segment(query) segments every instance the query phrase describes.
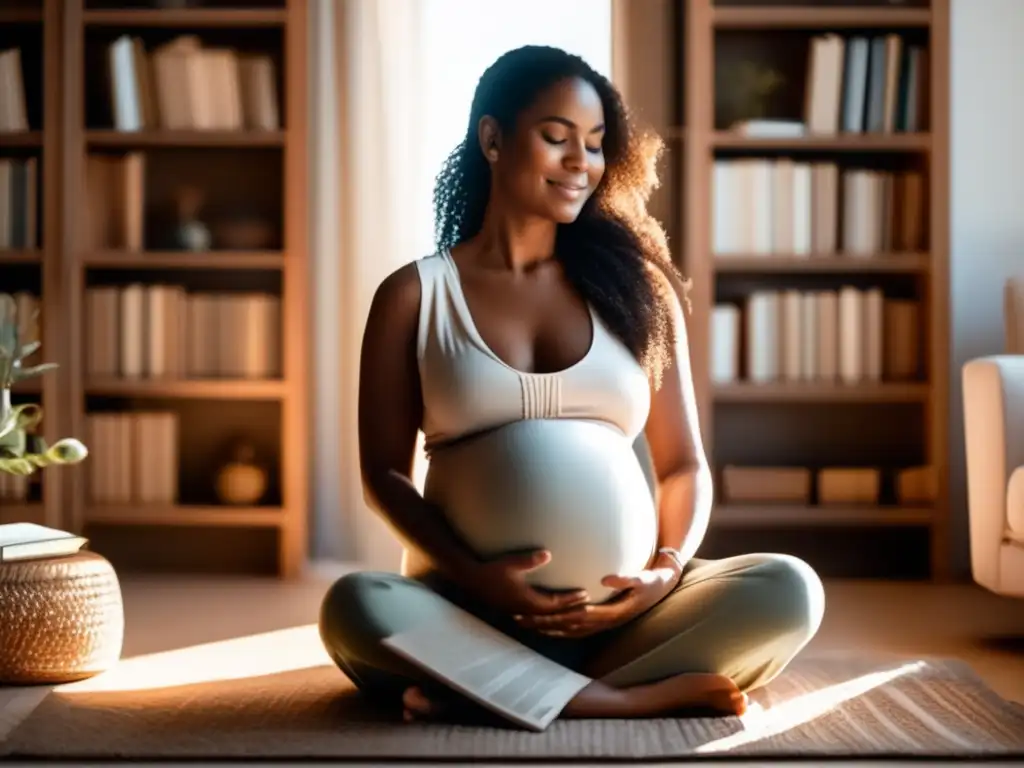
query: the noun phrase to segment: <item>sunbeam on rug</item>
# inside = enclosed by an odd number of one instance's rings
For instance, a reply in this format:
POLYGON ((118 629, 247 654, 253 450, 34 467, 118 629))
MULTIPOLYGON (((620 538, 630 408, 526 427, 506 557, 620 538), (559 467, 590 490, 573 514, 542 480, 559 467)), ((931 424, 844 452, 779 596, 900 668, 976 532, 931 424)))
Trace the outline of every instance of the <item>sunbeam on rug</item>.
POLYGON ((542 734, 508 728, 442 724, 403 724, 398 717, 371 709, 323 655, 314 626, 297 628, 130 659, 103 676, 54 690, 9 735, 0 748, 3 757, 66 759, 276 759, 391 760, 591 760, 813 756, 1024 756, 1024 707, 1001 699, 963 663, 939 659, 870 659, 847 654, 801 658, 767 688, 754 692, 750 711, 741 718, 663 718, 644 720, 557 720, 542 734))
POLYGON ((696 754, 726 753, 748 744, 779 734, 810 722, 836 709, 856 696, 863 696, 875 688, 893 680, 899 676, 920 670, 925 664, 922 660, 902 664, 892 669, 861 675, 847 681, 832 684, 820 689, 807 692, 773 706, 766 708, 756 701, 745 714, 739 718, 743 730, 721 739, 703 744, 695 748, 696 754))

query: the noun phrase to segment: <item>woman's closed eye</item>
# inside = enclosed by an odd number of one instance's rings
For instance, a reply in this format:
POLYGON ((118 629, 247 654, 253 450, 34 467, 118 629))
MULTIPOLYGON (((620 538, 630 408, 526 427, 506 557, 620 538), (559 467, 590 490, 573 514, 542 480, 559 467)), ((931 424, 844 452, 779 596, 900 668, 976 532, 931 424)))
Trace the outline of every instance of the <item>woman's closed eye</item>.
MULTIPOLYGON (((542 132, 543 139, 550 144, 555 145, 562 145, 566 143, 567 139, 565 138, 558 138, 542 132)), ((602 152, 602 147, 599 143, 598 147, 586 145, 586 150, 592 154, 596 154, 602 152)))

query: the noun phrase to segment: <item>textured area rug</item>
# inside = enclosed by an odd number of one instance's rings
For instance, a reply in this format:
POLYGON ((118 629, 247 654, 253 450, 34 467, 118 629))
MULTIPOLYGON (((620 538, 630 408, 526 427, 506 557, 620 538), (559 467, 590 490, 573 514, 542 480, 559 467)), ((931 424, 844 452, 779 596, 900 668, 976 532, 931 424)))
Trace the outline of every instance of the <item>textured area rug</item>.
POLYGON ((751 712, 742 718, 668 718, 644 720, 556 721, 545 733, 535 734, 495 725, 403 724, 395 718, 370 709, 335 668, 323 665, 253 677, 128 690, 66 689, 51 692, 0 746, 0 756, 29 758, 128 759, 249 758, 363 760, 574 761, 657 760, 709 757, 829 757, 910 755, 944 757, 979 755, 1014 757, 1024 755, 1024 707, 999 698, 965 664, 942 660, 865 660, 847 655, 800 659, 767 688, 753 693, 751 712))

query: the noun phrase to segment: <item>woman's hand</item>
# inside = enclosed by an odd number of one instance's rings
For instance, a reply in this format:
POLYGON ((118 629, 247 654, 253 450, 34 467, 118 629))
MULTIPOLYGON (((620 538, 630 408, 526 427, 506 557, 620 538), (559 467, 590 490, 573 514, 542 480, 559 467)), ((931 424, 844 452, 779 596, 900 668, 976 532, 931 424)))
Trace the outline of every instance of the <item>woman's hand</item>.
POLYGON ((650 609, 666 597, 676 586, 681 576, 681 569, 673 563, 645 570, 636 575, 609 575, 602 580, 602 585, 623 591, 610 601, 595 605, 580 605, 554 613, 540 614, 525 613, 517 618, 518 625, 552 636, 572 638, 581 638, 621 626, 650 609))
POLYGON ((584 603, 589 599, 584 590, 557 592, 538 590, 526 582, 526 574, 548 563, 552 557, 547 550, 512 554, 474 565, 469 573, 459 580, 461 585, 486 604, 510 615, 526 614, 544 616, 567 610, 584 603))

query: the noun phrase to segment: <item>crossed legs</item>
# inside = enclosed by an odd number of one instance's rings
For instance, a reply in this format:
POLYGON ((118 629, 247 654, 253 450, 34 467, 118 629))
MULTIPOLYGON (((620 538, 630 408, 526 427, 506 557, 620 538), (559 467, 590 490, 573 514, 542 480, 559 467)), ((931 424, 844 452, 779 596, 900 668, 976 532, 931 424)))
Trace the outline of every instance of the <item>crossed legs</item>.
POLYGON ((321 638, 332 659, 366 695, 396 702, 411 685, 430 684, 419 671, 387 649, 381 639, 430 618, 441 601, 452 600, 530 647, 610 687, 624 689, 643 686, 684 674, 725 675, 744 693, 764 685, 778 675, 817 632, 824 612, 824 592, 820 579, 804 561, 786 555, 752 554, 712 561, 693 559, 673 592, 657 606, 621 628, 587 640, 561 640, 520 629, 512 620, 492 615, 440 584, 384 573, 364 572, 345 575, 330 588, 323 602, 320 619, 321 638))

